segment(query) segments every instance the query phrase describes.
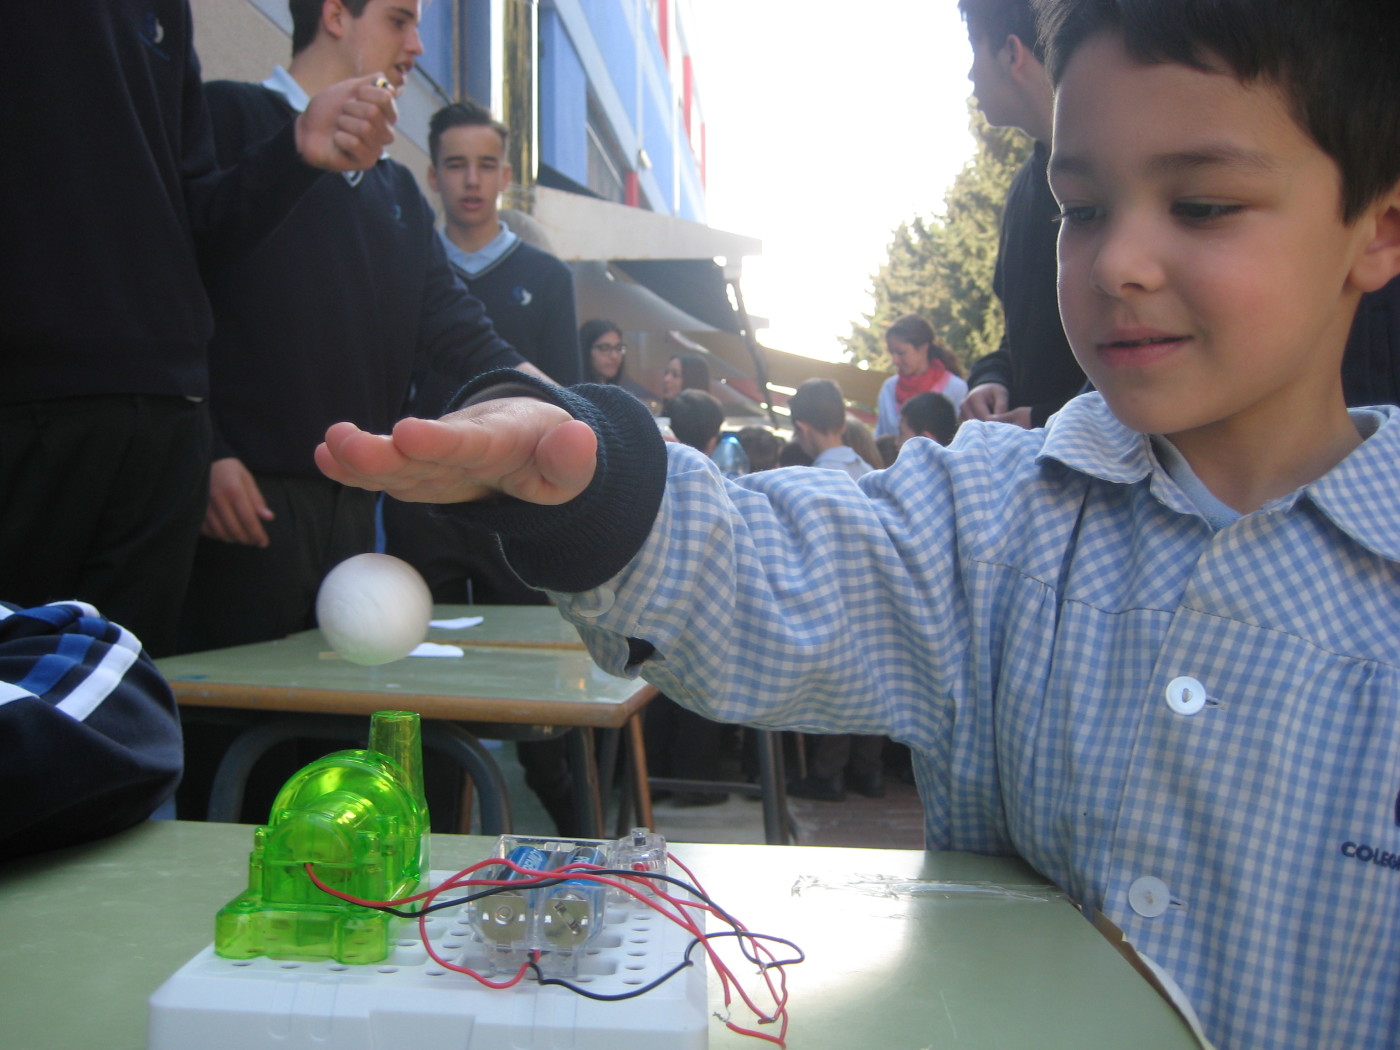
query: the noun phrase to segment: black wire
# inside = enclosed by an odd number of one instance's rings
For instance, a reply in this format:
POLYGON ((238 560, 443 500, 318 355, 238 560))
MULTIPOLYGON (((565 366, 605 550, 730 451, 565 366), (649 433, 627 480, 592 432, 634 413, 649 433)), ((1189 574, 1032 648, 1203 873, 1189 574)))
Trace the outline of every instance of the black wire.
POLYGON ((740 938, 742 943, 747 939, 775 942, 791 948, 796 954, 795 958, 765 961, 756 959, 746 953, 746 957, 764 969, 799 964, 806 960, 805 952, 795 943, 790 940, 776 935, 766 934, 745 930, 724 930, 706 934, 706 939, 711 940, 726 937, 740 938))
MULTIPOLYGON (((663 873, 616 869, 586 869, 560 876, 522 877, 501 886, 488 887, 478 892, 425 906, 415 910, 399 909, 387 904, 371 904, 363 906, 400 917, 414 919, 437 911, 455 907, 505 892, 513 892, 519 889, 549 888, 576 879, 588 879, 592 876, 612 876, 630 879, 648 879, 667 882, 690 893, 728 923, 737 926, 739 922, 699 889, 680 879, 663 873)), ((485 878, 479 871, 473 876, 485 878)), ((516 874, 512 869, 506 869, 509 874, 516 874)))
MULTIPOLYGON (((598 868, 582 870, 561 876, 522 877, 500 886, 493 886, 465 896, 435 903, 414 911, 402 910, 387 904, 361 905, 372 909, 406 919, 414 919, 437 911, 459 906, 506 892, 528 889, 550 888, 581 877, 586 880, 591 876, 610 876, 628 879, 646 879, 669 883, 693 895, 735 929, 705 934, 705 938, 735 937, 740 939, 740 952, 747 961, 762 970, 772 967, 805 962, 805 953, 794 942, 774 935, 760 934, 738 929, 739 921, 696 887, 674 876, 658 872, 598 868), (768 940, 787 945, 797 953, 797 958, 774 962, 759 958, 753 951, 750 940, 768 940)), ((586 997, 604 999, 626 999, 652 989, 692 963, 687 956, 700 941, 697 937, 687 948, 685 960, 666 974, 636 991, 615 996, 601 996, 570 985, 560 979, 543 977, 533 963, 529 964, 542 984, 560 984, 586 997)), ((513 869, 505 868, 507 873, 516 874, 513 869)), ((481 868, 474 876, 480 877, 481 868)))
POLYGON ((586 998, 601 1001, 620 1001, 636 997, 647 993, 664 983, 680 971, 695 964, 689 957, 690 952, 701 941, 697 938, 693 938, 685 953, 683 960, 671 969, 651 982, 625 993, 607 994, 593 992, 560 978, 547 977, 542 974, 536 962, 532 961, 527 966, 534 972, 539 985, 557 985, 586 998))
MULTIPOLYGON (((601 1001, 620 1001, 646 994, 667 981, 685 968, 695 965, 690 956, 694 949, 702 942, 702 938, 693 938, 685 951, 682 961, 664 974, 645 985, 623 993, 606 994, 593 992, 564 979, 544 976, 535 961, 528 962, 528 967, 534 972, 539 985, 557 985, 586 998, 601 1001)), ((728 930, 705 935, 704 941, 725 937, 772 941, 787 945, 797 953, 794 959, 777 960, 759 963, 763 969, 795 964, 805 961, 805 953, 792 941, 777 936, 737 930, 728 930)), ((760 1018, 761 1022, 770 1023, 773 1018, 760 1018)))

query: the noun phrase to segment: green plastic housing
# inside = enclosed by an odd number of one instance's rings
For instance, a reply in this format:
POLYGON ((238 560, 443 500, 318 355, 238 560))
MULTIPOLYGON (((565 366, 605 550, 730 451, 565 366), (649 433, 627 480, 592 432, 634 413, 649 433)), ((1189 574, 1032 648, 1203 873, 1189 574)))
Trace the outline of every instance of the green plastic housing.
POLYGON ((267 825, 255 829, 247 890, 218 911, 215 923, 215 952, 223 958, 245 959, 261 955, 290 959, 332 959, 344 963, 373 963, 387 958, 400 918, 344 901, 320 890, 304 871, 308 861, 324 884, 359 898, 380 901, 412 895, 429 872, 429 819, 423 784, 420 721, 417 712, 381 711, 372 716, 368 749, 336 752, 309 764, 288 780, 274 801, 267 825))

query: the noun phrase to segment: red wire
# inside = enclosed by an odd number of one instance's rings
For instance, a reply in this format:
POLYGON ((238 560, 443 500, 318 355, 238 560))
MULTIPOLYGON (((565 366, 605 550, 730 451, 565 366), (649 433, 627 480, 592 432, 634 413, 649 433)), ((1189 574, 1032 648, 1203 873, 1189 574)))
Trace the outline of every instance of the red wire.
MULTIPOLYGON (((704 949, 720 980, 725 1008, 732 1006, 733 990, 761 1024, 779 1023, 776 1035, 743 1027, 727 1018, 719 1018, 730 1030, 784 1047, 788 1020, 786 974, 782 964, 778 963, 771 948, 739 922, 722 914, 718 909, 699 900, 683 900, 663 891, 643 873, 615 877, 595 874, 601 867, 578 862, 545 872, 523 868, 505 858, 489 858, 465 867, 434 887, 408 897, 382 901, 359 898, 329 886, 316 875, 310 862, 303 865, 310 879, 322 891, 351 903, 374 909, 426 900, 425 910, 436 897, 451 889, 518 884, 525 889, 532 883, 568 874, 594 881, 622 891, 688 931, 704 949), (714 949, 710 938, 689 913, 700 910, 732 924, 737 934, 757 952, 767 956, 769 963, 759 962, 759 971, 775 1004, 771 1016, 760 1009, 714 949), (526 877, 522 879, 470 879, 466 878, 486 866, 504 867, 526 877), (642 892, 618 879, 640 882, 648 892, 642 892), (677 909, 673 913, 659 904, 657 898, 677 909), (773 971, 778 970, 778 987, 774 987, 773 971)), ((442 958, 434 949, 426 929, 427 910, 417 916, 420 937, 429 956, 446 969, 467 975, 487 987, 506 990, 522 981, 531 964, 538 961, 539 953, 533 950, 515 974, 506 981, 494 982, 481 974, 442 958)), ((672 854, 668 859, 682 870, 701 894, 705 892, 692 871, 672 854)))

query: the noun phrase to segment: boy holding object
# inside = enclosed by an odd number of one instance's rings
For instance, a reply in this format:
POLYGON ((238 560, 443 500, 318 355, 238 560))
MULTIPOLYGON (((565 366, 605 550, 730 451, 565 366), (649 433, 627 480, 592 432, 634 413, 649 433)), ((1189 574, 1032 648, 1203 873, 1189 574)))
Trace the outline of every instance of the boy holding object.
POLYGON ((474 501, 457 511, 493 526, 522 577, 553 592, 603 668, 645 676, 678 701, 716 718, 808 731, 885 733, 912 748, 931 848, 1019 854, 1138 950, 1183 1011, 1218 1047, 1392 1047, 1400 1030, 1400 663, 1400 409, 1346 410, 1338 365, 1359 296, 1400 274, 1400 93, 1400 7, 1387 0, 1338 5, 1291 0, 1045 0, 1040 9, 1057 100, 1049 179, 1061 207, 1060 304, 1068 339, 1097 391, 1072 400, 1044 430, 968 422, 950 448, 914 439, 891 469, 851 482, 824 470, 777 470, 726 483, 702 456, 662 443, 645 411, 604 386, 557 391, 509 377, 469 386, 461 409, 440 421, 402 420, 387 437, 338 423, 316 455, 329 476, 414 501, 474 501))

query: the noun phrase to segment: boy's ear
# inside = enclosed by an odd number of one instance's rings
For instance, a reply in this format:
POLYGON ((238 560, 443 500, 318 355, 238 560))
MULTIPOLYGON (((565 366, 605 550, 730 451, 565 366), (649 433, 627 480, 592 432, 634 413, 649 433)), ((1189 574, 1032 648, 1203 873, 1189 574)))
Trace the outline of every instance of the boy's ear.
POLYGON ((436 174, 436 165, 430 162, 426 172, 427 181, 432 192, 439 192, 438 186, 438 182, 436 174))
POLYGON ((346 24, 352 16, 340 0, 324 0, 321 12, 321 28, 327 31, 333 38, 338 39, 344 34, 346 24))
POLYGON ((1400 273, 1400 183, 1396 183, 1386 196, 1371 207, 1364 221, 1372 224, 1373 228, 1370 239, 1352 266, 1352 281, 1365 293, 1382 287, 1400 273))
POLYGON ((1024 70, 1028 62, 1034 61, 1038 63, 1033 51, 1017 34, 1009 34, 1006 38, 1001 51, 1008 73, 1024 70))
POLYGON ((1014 69, 1024 48, 1018 36, 1014 34, 1008 34, 998 51, 998 57, 1008 71, 1014 69))

